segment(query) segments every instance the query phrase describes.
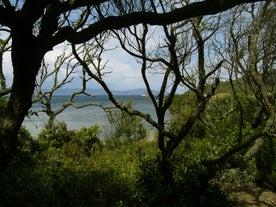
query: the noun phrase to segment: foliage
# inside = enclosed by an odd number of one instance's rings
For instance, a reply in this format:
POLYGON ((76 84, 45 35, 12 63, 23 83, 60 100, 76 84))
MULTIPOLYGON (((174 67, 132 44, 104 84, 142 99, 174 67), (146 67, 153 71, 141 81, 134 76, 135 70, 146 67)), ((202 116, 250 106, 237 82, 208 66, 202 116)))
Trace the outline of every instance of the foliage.
POLYGON ((77 130, 68 130, 67 127, 66 123, 62 122, 58 122, 57 124, 53 124, 51 127, 47 127, 41 131, 38 135, 38 140, 44 145, 46 145, 46 148, 52 147, 57 148, 63 148, 64 151, 64 145, 68 148, 73 147, 74 149, 74 146, 79 148, 84 151, 84 153, 88 156, 90 156, 91 152, 92 152, 101 147, 101 143, 99 137, 100 132, 101 134, 101 130, 98 125, 87 127, 89 128, 83 127, 77 130))
POLYGON ((49 146, 52 146, 58 148, 62 147, 64 143, 67 143, 73 139, 74 133, 71 131, 67 130, 67 128, 66 123, 62 122, 58 122, 60 123, 54 124, 50 127, 47 127, 40 132, 37 138, 49 146))
POLYGON ((4 115, 6 104, 7 106, 7 102, 5 98, 1 97, 0 98, 0 117, 4 115))
MULTIPOLYGON (((126 133, 116 133, 115 129, 122 130, 129 126, 134 117, 129 117, 121 112, 113 113, 114 123, 123 122, 118 128, 114 127, 113 136, 118 135, 119 144, 114 145, 115 137, 113 142, 102 144, 98 137, 101 129, 97 125, 77 130, 68 130, 65 123, 56 123, 50 128, 46 128, 39 134, 38 139, 33 139, 25 129, 21 130, 19 141, 19 152, 6 172, 1 175, 0 184, 0 191, 2 195, 0 202, 4 206, 18 206, 18 202, 27 206, 144 206, 233 206, 234 204, 220 189, 215 183, 230 182, 234 185, 245 181, 250 182, 254 179, 255 166, 252 161, 247 165, 241 165, 241 154, 237 154, 215 169, 204 167, 201 163, 202 159, 215 158, 238 142, 237 138, 239 130, 237 120, 239 116, 235 99, 229 94, 215 96, 206 107, 206 112, 202 114, 202 118, 196 123, 190 133, 177 149, 174 154, 171 161, 173 175, 173 179, 169 184, 160 172, 158 161, 161 155, 157 147, 157 140, 136 139, 132 135, 131 139, 127 139, 126 133), (232 108, 236 109, 222 119, 221 115, 232 108), (210 182, 211 178, 217 178, 214 184, 210 182), (210 122, 219 127, 214 129, 210 122), (228 166, 229 170, 221 170, 228 166), (205 125, 207 119, 209 124, 205 125), (228 126, 223 128, 218 126, 228 126)), ((180 104, 184 99, 187 104, 194 102, 193 96, 189 93, 179 97, 179 102, 174 102, 172 114, 174 119, 171 128, 177 130, 178 121, 185 121, 185 114, 189 112, 187 106, 183 111, 180 104)), ((242 104, 246 118, 242 130, 245 138, 251 134, 249 125, 254 109, 251 104, 255 102, 249 98, 239 97, 239 100, 242 104)), ((266 174, 269 179, 273 178, 273 172, 270 177, 266 174)), ((134 125, 141 123, 133 121, 134 125)))
MULTIPOLYGON (((110 147, 116 147, 123 143, 140 140, 145 138, 147 132, 145 127, 142 122, 142 118, 135 116, 129 114, 121 110, 117 109, 112 109, 107 111, 107 114, 108 120, 111 126, 111 130, 110 133, 105 140, 106 145, 110 147)), ((129 109, 133 109, 133 101, 129 100, 126 107, 129 109)))
MULTIPOLYGON (((99 2, 89 6, 84 3, 53 1, 52 5, 23 3, 17 8, 6 1, 1 8, 4 12, 3 26, 11 26, 14 80, 6 113, 1 129, 1 171, 5 169, 13 154, 14 144, 18 143, 18 153, 6 172, 0 175, 1 205, 6 206, 92 206, 222 206, 230 205, 225 197, 216 186, 210 186, 209 180, 215 176, 222 177, 227 174, 228 180, 248 172, 252 169, 257 170, 257 181, 267 187, 275 188, 275 142, 269 137, 265 139, 265 144, 256 156, 256 163, 242 163, 242 149, 213 166, 203 165, 203 160, 217 158, 237 146, 239 147, 257 132, 267 128, 273 128, 275 117, 275 97, 272 93, 274 84, 270 88, 271 93, 266 91, 261 75, 256 67, 265 68, 271 64, 263 64, 258 61, 269 62, 264 53, 269 52, 258 39, 264 39, 257 31, 262 29, 262 18, 256 19, 252 17, 252 25, 232 27, 228 37, 229 48, 223 48, 223 44, 215 44, 217 36, 211 37, 220 26, 209 27, 207 21, 200 27, 199 23, 206 17, 201 17, 191 20, 193 31, 187 31, 182 21, 179 25, 165 26, 176 20, 160 18, 153 12, 151 18, 142 18, 144 11, 161 11, 173 17, 182 15, 177 21, 191 17, 183 16, 180 10, 209 7, 208 11, 200 10, 211 14, 232 7, 237 3, 222 4, 219 10, 214 10, 216 1, 196 2, 172 11, 168 10, 169 6, 161 4, 159 8, 153 0, 149 5, 143 2, 138 6, 116 2, 99 2), (150 88, 146 71, 150 71, 160 64, 165 76, 162 83, 158 99, 149 93, 155 107, 158 117, 158 123, 154 124, 158 129, 160 134, 158 144, 162 152, 158 153, 154 147, 157 143, 143 140, 146 133, 140 119, 121 111, 109 111, 109 118, 112 128, 104 146, 98 138, 99 127, 84 128, 78 131, 68 130, 64 122, 49 126, 41 132, 36 140, 24 129, 18 130, 31 104, 35 80, 43 57, 49 49, 66 40, 71 41, 74 49, 76 43, 81 43, 95 37, 94 41, 98 43, 101 34, 106 30, 123 28, 129 25, 128 31, 133 34, 137 28, 130 25, 143 23, 143 37, 134 37, 138 43, 137 51, 130 38, 119 42, 130 43, 131 53, 141 64, 142 75, 149 92, 150 88), (248 85, 253 89, 250 94, 243 91, 229 92, 238 85, 233 84, 230 91, 226 84, 205 106, 209 96, 205 86, 215 73, 220 73, 219 69, 222 63, 215 64, 217 57, 212 61, 213 51, 204 49, 204 43, 220 48, 214 54, 230 53, 231 58, 224 54, 222 58, 227 63, 224 67, 239 76, 240 71, 246 76, 248 85), (161 60, 152 56, 155 52, 146 52, 149 48, 144 43, 150 40, 146 35, 148 29, 147 25, 155 19, 154 23, 162 25, 166 44, 158 44, 158 53, 168 57, 161 60), (197 99, 189 92, 175 100, 171 110, 173 118, 168 131, 165 128, 164 117, 180 82, 196 93, 197 99), (160 160, 165 160, 174 177, 170 180, 165 179, 159 164, 160 160), (72 8, 80 8, 80 19, 68 22, 72 8), (173 80, 170 94, 164 99, 169 76, 173 80), (260 124, 256 124, 254 117, 255 111, 263 111, 260 124), (20 24, 12 23, 31 20, 23 31, 20 24), (204 50, 210 54, 210 61, 204 62, 204 50), (193 72, 194 59, 198 55, 198 67, 193 72), (194 35, 194 39, 184 39, 185 33, 194 35), (114 18, 128 21, 120 21, 114 28, 114 18), (185 42, 190 42, 197 47, 188 48, 185 42), (142 11, 131 15, 133 7, 142 11), (225 167, 236 170, 224 172, 225 167), (90 11, 97 11, 98 17, 93 15, 90 11), (235 33, 239 27, 245 30, 235 33), (21 70, 28 64, 29 70, 21 70), (177 40, 177 36, 183 36, 182 40, 177 40), (161 48, 169 48, 168 53, 161 48), (30 26, 35 22, 37 28, 30 26), (193 74, 185 73, 191 69, 193 74), (13 15, 19 13, 13 18, 7 14, 13 15), (197 112, 193 117, 191 111, 197 112), (28 56, 34 58, 30 62, 28 56), (5 21, 6 17, 12 21, 5 21), (185 43, 177 45, 180 41, 185 43), (67 12, 69 16, 63 16, 67 12), (251 97, 253 94, 257 100, 251 97)), ((96 80, 106 89, 106 85, 102 78, 105 73, 98 67, 89 79, 83 76, 83 87, 90 78, 96 80)), ((260 16, 252 6, 252 12, 248 7, 246 16, 260 16)), ((88 55, 88 59, 98 59, 93 66, 106 65, 100 63, 101 58, 88 55)), ((131 113, 133 105, 128 102, 127 107, 119 107, 131 113)), ((78 60, 88 73, 87 62, 78 60)), ((143 117, 152 123, 150 117, 143 117)), ((72 49, 76 58, 77 51, 72 49)), ((171 8, 175 8, 174 1, 171 8)), ((268 134, 269 130, 263 130, 268 134)), ((126 45, 121 46, 126 49, 126 45)))
MULTIPOLYGON (((176 179, 188 179, 185 175, 191 166, 197 165, 203 160, 210 159, 214 159, 236 146, 247 141, 251 136, 259 131, 262 127, 262 122, 256 124, 256 114, 260 109, 255 98, 249 94, 245 95, 243 91, 238 90, 236 96, 231 93, 218 93, 210 100, 200 118, 195 124, 186 138, 176 151, 174 155, 174 160, 177 164, 177 168, 175 172, 176 179)), ((276 182, 275 154, 276 150, 275 145, 275 140, 267 137, 263 139, 265 143, 257 154, 255 163, 253 159, 246 163, 243 162, 243 154, 247 151, 241 150, 233 155, 217 166, 218 172, 215 178, 220 182, 229 183, 232 189, 238 187, 242 184, 252 182, 256 179, 259 184, 267 188, 275 190, 276 182)), ((171 108, 171 113, 173 117, 171 126, 171 130, 178 130, 178 123, 186 120, 191 108, 188 106, 194 104, 194 98, 190 92, 177 96, 171 108)), ((194 182, 199 182, 199 176, 187 176, 194 182)), ((224 83, 222 87, 227 91, 230 86, 224 83)), ((196 175, 196 173, 191 174, 196 175)))
POLYGON ((265 140, 264 146, 260 149, 256 156, 256 161, 257 171, 256 180, 258 184, 266 188, 270 189, 274 191, 276 190, 276 142, 274 139, 267 137, 265 140))
POLYGON ((78 130, 75 131, 75 136, 84 151, 86 155, 90 156, 91 152, 95 151, 96 150, 101 147, 101 143, 99 137, 100 132, 101 134, 101 130, 99 126, 97 125, 95 125, 88 128, 84 127, 83 127, 78 130))
POLYGON ((26 130, 22 130, 20 140, 26 142, 19 146, 19 152, 5 173, 1 174, 0 187, 1 196, 0 200, 1 206, 101 206, 135 206, 138 194, 134 188, 138 179, 139 169, 137 157, 147 155, 151 153, 142 149, 149 144, 145 142, 133 142, 133 144, 123 145, 115 149, 103 148, 100 150, 94 150, 93 153, 87 154, 87 147, 84 143, 92 139, 86 139, 88 135, 94 135, 94 139, 99 131, 98 125, 87 129, 83 128, 79 130, 68 132, 63 124, 58 124, 54 130, 44 130, 41 136, 46 137, 54 137, 60 135, 68 135, 77 134, 81 144, 76 141, 76 137, 70 137, 70 141, 64 142, 56 146, 54 139, 49 143, 55 143, 45 145, 45 140, 41 139, 37 140, 29 136, 26 130), (55 136, 52 132, 58 132, 55 136))
MULTIPOLYGON (((156 140, 137 139, 133 138, 129 140, 125 137, 126 133, 119 137, 120 143, 116 145, 110 142, 103 145, 99 138, 100 129, 98 125, 76 130, 68 130, 65 123, 58 123, 49 128, 44 129, 35 140, 23 127, 19 135, 18 153, 8 169, 0 178, 0 191, 2 195, 0 202, 4 206, 27 206, 146 206, 231 206, 235 205, 220 188, 217 183, 231 183, 231 188, 238 186, 243 182, 252 182, 255 177, 256 166, 252 160, 246 165, 242 165, 241 158, 241 153, 236 154, 214 169, 204 167, 201 163, 202 159, 215 158, 239 142, 238 136, 240 128, 237 121, 240 116, 236 100, 229 94, 218 95, 208 102, 205 112, 186 138, 176 150, 171 160, 173 176, 173 180, 169 183, 165 180, 160 172, 158 161, 161 155, 158 150, 156 140), (210 182, 212 178, 217 180, 214 183, 210 182)), ((270 188, 275 180, 275 164, 269 151, 262 151, 258 158, 257 163, 263 171, 258 171, 256 178, 263 182, 264 176, 270 188), (272 163, 265 162, 268 158, 272 163)), ((238 100, 242 105, 244 120, 242 130, 244 139, 252 133, 250 125, 254 115, 254 99, 239 96, 238 100)), ((186 104, 193 103, 193 96, 189 93, 179 97, 179 102, 174 102, 172 113, 174 119, 171 129, 177 130, 178 122, 185 121, 185 114, 189 112, 189 106, 182 110, 181 101, 185 100, 186 104)), ((117 111, 114 116, 118 122, 122 121, 128 127, 133 117, 125 117, 117 111)), ((121 135, 115 131, 113 135, 121 135)), ((122 125, 116 129, 122 130, 122 125)))
MULTIPOLYGON (((70 140, 58 145, 45 144, 45 139, 34 139, 24 128, 20 134, 20 138, 19 151, 16 157, 5 172, 0 175, 0 191, 1 195, 0 200, 1 206, 103 206, 138 206, 195 206, 192 204, 198 204, 198 198, 193 196, 192 184, 188 186, 187 178, 196 180, 197 176, 194 171, 190 171, 188 177, 175 177, 173 183, 165 183, 159 170, 157 160, 160 155, 158 150, 156 140, 137 140, 122 144, 116 148, 111 148, 102 144, 99 148, 94 148, 93 153, 87 154, 85 143, 87 135, 92 135, 96 137, 99 128, 96 126, 86 129, 68 131, 63 124, 57 124, 56 130, 44 130, 41 136, 54 138, 53 132, 59 132, 54 136, 63 135, 71 135, 70 140)), ((217 191, 209 191, 208 197, 217 196, 217 207, 222 202, 229 202, 217 191)), ((200 201, 201 205, 210 202, 206 197, 202 195, 200 201)), ((178 167, 181 161, 174 164, 178 167)), ((56 139, 52 139, 50 143, 54 143, 56 139)))
MULTIPOLYGON (((226 151, 235 145, 245 141, 253 132, 251 128, 254 118, 254 114, 258 107, 255 100, 251 97, 239 96, 236 99, 233 95, 224 93, 217 93, 208 103, 205 110, 190 131, 189 136, 184 140, 184 145, 189 146, 191 150, 196 149, 200 146, 208 148, 209 153, 207 153, 209 159, 226 151), (202 141, 202 144, 198 143, 202 141), (241 107, 238 105, 241 104, 241 107)), ((173 117, 171 125, 171 130, 178 130, 178 123, 185 122, 187 118, 187 114, 189 114, 192 109, 189 105, 194 105, 194 98, 191 93, 187 93, 180 96, 178 96, 172 106, 170 111, 173 117)))

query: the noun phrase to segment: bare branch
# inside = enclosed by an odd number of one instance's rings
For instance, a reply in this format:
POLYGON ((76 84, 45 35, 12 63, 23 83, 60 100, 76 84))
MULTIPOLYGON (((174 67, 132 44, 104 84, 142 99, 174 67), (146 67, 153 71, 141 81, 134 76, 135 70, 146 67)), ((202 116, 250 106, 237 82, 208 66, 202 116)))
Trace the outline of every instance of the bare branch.
POLYGON ((72 44, 72 50, 75 57, 79 62, 90 77, 97 81, 103 88, 106 92, 108 96, 110 101, 118 108, 124 111, 129 114, 139 116, 143 118, 151 124, 157 128, 159 128, 158 124, 149 116, 151 115, 146 114, 136 110, 132 110, 127 107, 128 106, 123 105, 117 101, 109 88, 103 80, 98 76, 93 73, 85 61, 83 61, 77 53, 76 48, 74 44, 72 44))
POLYGON ((101 18, 101 20, 91 25, 79 32, 77 32, 67 26, 59 30, 52 41, 51 45, 55 45, 62 42, 66 40, 72 43, 76 44, 87 41, 92 38, 104 31, 109 30, 115 29, 115 30, 131 26, 132 25, 141 24, 143 23, 153 25, 163 25, 170 24, 188 19, 194 17, 206 15, 215 14, 226 10, 238 5, 245 3, 255 2, 258 0, 233 0, 229 1, 225 0, 214 0, 210 1, 206 0, 205 1, 197 2, 184 6, 183 7, 164 14, 152 12, 136 12, 120 16, 110 16, 105 18, 101 18))

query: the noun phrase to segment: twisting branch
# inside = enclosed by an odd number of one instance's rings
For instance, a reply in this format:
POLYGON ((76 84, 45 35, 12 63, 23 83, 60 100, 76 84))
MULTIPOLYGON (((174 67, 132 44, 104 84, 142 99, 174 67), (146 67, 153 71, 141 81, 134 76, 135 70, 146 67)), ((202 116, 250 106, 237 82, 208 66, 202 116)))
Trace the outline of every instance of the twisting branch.
MULTIPOLYGON (((45 59, 43 62, 39 79, 36 84, 36 92, 33 98, 33 102, 40 102, 44 108, 42 112, 46 113, 49 118, 46 127, 51 127, 54 123, 57 116, 70 106, 71 106, 77 109, 82 108, 89 106, 98 106, 100 105, 94 102, 89 102, 82 104, 78 104, 74 103, 74 98, 79 95, 92 96, 86 92, 86 84, 91 78, 87 76, 85 70, 82 70, 79 77, 82 84, 80 89, 71 93, 67 100, 62 105, 55 109, 53 109, 52 102, 53 96, 59 89, 64 87, 71 83, 75 77, 74 78, 75 71, 79 66, 75 61, 71 54, 66 55, 64 50, 63 54, 57 57, 52 72, 49 68, 49 65, 45 63, 45 59), (48 89, 43 89, 44 83, 51 78, 53 79, 53 84, 51 88, 47 90, 48 89), (61 73, 65 71, 63 79, 61 73)), ((34 113, 37 114, 37 112, 34 113)))
POLYGON ((231 156, 238 152, 239 152, 243 149, 247 148, 248 147, 255 141, 264 136, 266 135, 264 134, 260 133, 262 134, 256 134, 254 135, 249 139, 243 143, 237 145, 230 150, 225 153, 219 157, 215 159, 209 160, 204 160, 203 159, 202 164, 207 167, 213 165, 220 163, 221 163, 231 156))
POLYGON ((116 100, 113 94, 107 85, 102 78, 99 68, 96 68, 96 74, 94 74, 85 61, 79 56, 77 52, 76 47, 73 43, 72 45, 72 51, 75 57, 81 65, 86 72, 90 77, 98 82, 106 92, 109 98, 109 99, 117 108, 122 110, 129 114, 139 116, 143 118, 151 124, 157 128, 159 128, 158 124, 149 116, 151 115, 146 114, 136 110, 132 110, 127 107, 127 106, 120 103, 116 100))
MULTIPOLYGON (((234 154, 241 151, 243 149, 247 149, 247 151, 243 156, 243 161, 247 161, 253 158, 268 138, 275 137, 275 112, 275 97, 270 100, 270 94, 268 91, 269 85, 262 78, 262 68, 273 71, 272 65, 266 63, 270 61, 262 61, 258 56, 263 50, 258 43, 263 41, 265 30, 263 27, 265 18, 266 18, 269 2, 266 2, 257 9, 260 9, 257 13, 253 5, 247 12, 251 17, 245 22, 242 21, 243 17, 241 12, 235 12, 231 18, 227 35, 227 40, 229 44, 225 49, 227 55, 223 54, 223 51, 220 51, 221 56, 225 59, 227 69, 229 70, 230 82, 234 98, 238 105, 239 113, 239 128, 237 145, 233 147, 225 153, 218 157, 212 160, 206 160, 202 162, 205 166, 221 163, 234 154), (254 120, 251 120, 251 129, 254 134, 247 138, 243 131, 245 123, 244 109, 241 102, 238 97, 237 92, 232 79, 233 73, 236 73, 236 78, 242 75, 243 87, 249 86, 248 90, 241 90, 248 99, 254 95, 255 99, 259 106, 256 113, 258 121, 254 120)), ((269 54, 265 59, 273 58, 273 54, 269 54)))

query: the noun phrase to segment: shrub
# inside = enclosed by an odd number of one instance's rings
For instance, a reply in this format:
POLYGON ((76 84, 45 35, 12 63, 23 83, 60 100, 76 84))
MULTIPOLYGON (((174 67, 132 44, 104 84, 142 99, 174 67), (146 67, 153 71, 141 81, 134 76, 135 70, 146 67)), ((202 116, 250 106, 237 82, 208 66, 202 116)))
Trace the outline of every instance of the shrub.
POLYGON ((5 110, 7 103, 6 99, 2 97, 0 97, 0 117, 4 115, 5 110))
POLYGON ((74 132, 67 129, 67 127, 66 123, 63 122, 59 122, 55 124, 54 123, 51 127, 47 127, 41 131, 38 135, 38 140, 42 143, 46 144, 49 148, 51 146, 53 147, 60 148, 66 143, 67 143, 72 140, 74 136, 74 132))
POLYGON ((75 131, 75 138, 76 140, 84 151, 87 156, 90 156, 91 152, 93 152, 97 149, 99 149, 102 147, 101 142, 99 138, 101 131, 100 127, 97 125, 88 127, 83 127, 80 129, 75 131))
MULTIPOLYGON (((111 130, 109 134, 107 136, 105 140, 106 145, 112 148, 118 147, 119 146, 124 143, 140 140, 145 138, 147 133, 146 129, 143 124, 142 122, 142 118, 135 116, 129 114, 121 110, 117 109, 112 109, 107 112, 107 116, 110 124, 111 126, 111 130)), ((127 106, 129 109, 133 108, 133 104, 132 101, 128 101, 127 106)))
POLYGON ((256 158, 255 157, 256 161, 257 172, 256 179, 257 183, 261 186, 275 191, 276 189, 276 141, 272 139, 274 138, 265 137, 264 140, 264 144, 258 152, 256 158))

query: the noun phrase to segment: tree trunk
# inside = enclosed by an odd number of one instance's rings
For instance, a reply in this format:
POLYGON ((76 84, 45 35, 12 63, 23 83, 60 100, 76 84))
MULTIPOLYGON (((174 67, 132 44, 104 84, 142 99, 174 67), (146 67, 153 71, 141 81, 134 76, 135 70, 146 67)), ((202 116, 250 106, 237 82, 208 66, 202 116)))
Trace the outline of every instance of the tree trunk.
POLYGON ((32 29, 28 30, 22 26, 17 25, 16 29, 12 29, 12 58, 14 77, 11 92, 6 110, 4 116, 0 118, 0 173, 4 171, 13 158, 16 152, 17 146, 17 141, 18 133, 24 119, 25 115, 27 115, 28 111, 32 104, 32 97, 35 85, 35 79, 41 64, 41 61, 45 53, 43 53, 41 48, 38 43, 36 39, 32 34, 32 29))

